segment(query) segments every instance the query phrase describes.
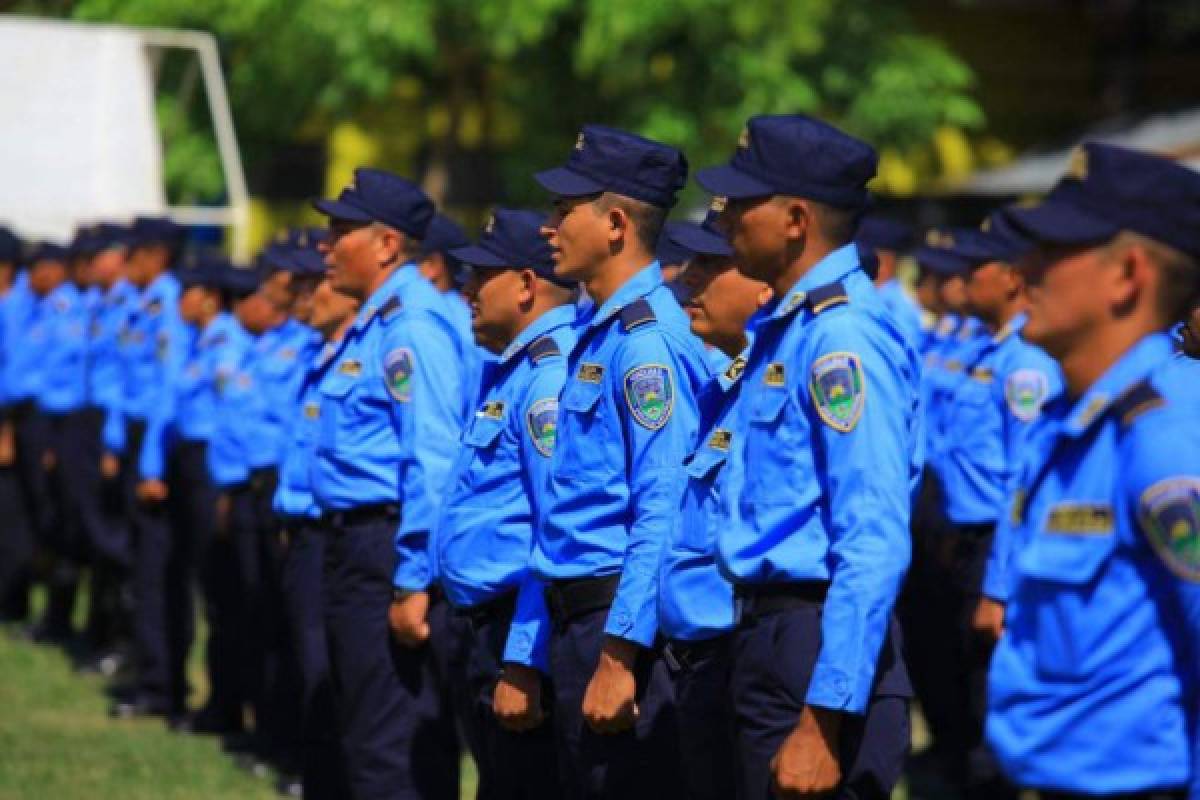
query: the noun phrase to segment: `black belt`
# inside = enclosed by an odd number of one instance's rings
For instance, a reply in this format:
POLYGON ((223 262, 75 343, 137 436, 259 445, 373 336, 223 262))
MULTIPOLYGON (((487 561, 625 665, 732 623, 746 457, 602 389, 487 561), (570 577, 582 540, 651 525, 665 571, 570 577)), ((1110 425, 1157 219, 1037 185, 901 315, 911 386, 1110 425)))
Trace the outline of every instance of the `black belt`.
POLYGON ((984 538, 990 536, 994 533, 996 527, 996 523, 957 524, 951 523, 953 532, 960 536, 972 538, 984 538))
POLYGON ((467 620, 473 628, 477 630, 492 622, 510 620, 515 612, 517 595, 516 590, 511 590, 499 596, 474 606, 453 609, 455 614, 467 620))
POLYGON ((722 634, 713 638, 697 641, 669 640, 663 648, 663 657, 670 669, 675 672, 690 670, 700 663, 727 648, 729 640, 727 635, 722 634))
POLYGON ((830 584, 823 581, 808 581, 804 582, 738 587, 735 593, 736 619, 755 618, 803 607, 819 606, 823 604, 830 584))
POLYGON ((249 471, 248 483, 251 489, 256 492, 261 492, 265 489, 270 488, 277 479, 278 472, 277 467, 272 466, 254 468, 249 471))
POLYGON ((559 625, 585 613, 611 606, 620 580, 619 573, 609 576, 557 581, 549 583, 545 590, 546 601, 551 618, 559 625))
POLYGON ((321 517, 322 524, 336 529, 340 529, 393 519, 398 519, 400 512, 399 504, 389 503, 367 505, 345 510, 324 512, 321 517))

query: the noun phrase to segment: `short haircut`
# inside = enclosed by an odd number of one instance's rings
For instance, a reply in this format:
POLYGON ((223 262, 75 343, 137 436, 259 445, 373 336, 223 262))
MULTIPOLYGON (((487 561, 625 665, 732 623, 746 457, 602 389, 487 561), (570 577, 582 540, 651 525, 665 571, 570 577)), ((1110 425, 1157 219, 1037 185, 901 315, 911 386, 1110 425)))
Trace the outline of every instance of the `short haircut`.
POLYGON ((614 208, 619 208, 630 218, 636 236, 642 247, 652 254, 656 249, 658 240, 668 215, 667 209, 639 200, 610 192, 604 192, 593 201, 595 206, 603 214, 614 208))
POLYGON ((1173 247, 1138 233, 1123 231, 1111 242, 1110 247, 1115 248, 1140 245, 1160 268, 1161 276, 1158 298, 1158 306, 1168 326, 1184 320, 1200 300, 1200 265, 1195 258, 1173 247))
POLYGON ((831 243, 838 246, 845 245, 852 241, 856 235, 862 214, 862 210, 858 208, 841 208, 824 203, 810 200, 809 202, 813 209, 823 236, 831 243))

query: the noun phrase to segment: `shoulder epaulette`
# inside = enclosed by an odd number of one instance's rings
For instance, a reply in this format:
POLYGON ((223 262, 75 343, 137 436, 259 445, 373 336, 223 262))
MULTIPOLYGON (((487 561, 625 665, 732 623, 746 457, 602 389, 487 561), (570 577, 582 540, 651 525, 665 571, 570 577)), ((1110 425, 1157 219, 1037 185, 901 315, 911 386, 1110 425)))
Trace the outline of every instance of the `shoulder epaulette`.
POLYGON ((544 335, 533 341, 529 346, 527 350, 530 359, 536 364, 545 359, 563 355, 558 346, 552 337, 548 335, 544 335))
POLYGON ((1148 412, 1164 405, 1166 401, 1160 392, 1152 385, 1148 379, 1144 379, 1131 387, 1112 403, 1111 408, 1123 427, 1128 427, 1138 418, 1148 412))
POLYGON ((813 314, 819 314, 831 308, 848 303, 849 299, 842 282, 834 282, 814 289, 806 293, 806 301, 813 314))
POLYGON ((643 325, 656 321, 656 316, 649 302, 644 298, 639 298, 620 310, 619 317, 624 331, 629 332, 643 325))
POLYGON ((393 316, 401 310, 402 304, 398 297, 392 295, 387 300, 379 309, 377 313, 384 321, 388 321, 393 316))

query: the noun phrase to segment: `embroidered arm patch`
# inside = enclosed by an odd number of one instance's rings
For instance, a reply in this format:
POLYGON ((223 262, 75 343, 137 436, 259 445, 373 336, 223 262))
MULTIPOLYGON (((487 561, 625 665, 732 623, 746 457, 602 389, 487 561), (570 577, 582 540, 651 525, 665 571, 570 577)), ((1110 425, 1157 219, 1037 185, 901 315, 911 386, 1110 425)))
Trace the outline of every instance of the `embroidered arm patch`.
POLYGON ((533 403, 529 408, 526 415, 526 421, 527 431, 534 446, 540 455, 547 458, 551 456, 556 442, 558 411, 559 404, 557 398, 544 398, 533 403))
POLYGON ((857 424, 865 407, 866 383, 860 357, 854 353, 842 351, 828 354, 816 360, 811 367, 810 392, 813 403, 821 419, 830 427, 840 432, 851 432, 857 424))
POLYGON ((673 386, 669 369, 665 365, 649 364, 630 369, 626 374, 624 380, 624 394, 627 405, 635 421, 644 428, 655 431, 665 426, 671 415, 674 401, 673 386))
POLYGON ((1139 505, 1139 513, 1145 534, 1153 550, 1169 569, 1180 578, 1193 582, 1200 582, 1200 477, 1178 477, 1164 480, 1153 485, 1142 494, 1139 505))
POLYGON ((387 390, 394 400, 401 403, 407 403, 411 401, 411 384, 415 361, 413 352, 409 348, 401 347, 390 351, 385 358, 384 363, 387 390))
POLYGON ((1011 412, 1019 421, 1030 422, 1037 418, 1050 390, 1050 380, 1044 372, 1034 369, 1020 369, 1013 372, 1005 382, 1005 398, 1011 412))

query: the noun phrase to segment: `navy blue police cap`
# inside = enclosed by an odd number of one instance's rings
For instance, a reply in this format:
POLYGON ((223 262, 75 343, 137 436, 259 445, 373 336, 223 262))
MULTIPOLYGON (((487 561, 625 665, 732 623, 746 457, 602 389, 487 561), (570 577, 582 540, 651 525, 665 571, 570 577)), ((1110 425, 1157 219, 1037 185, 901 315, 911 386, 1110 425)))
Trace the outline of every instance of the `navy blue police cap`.
POLYGON ((729 163, 700 170, 697 174, 697 181, 711 194, 733 198, 755 198, 779 195, 802 197, 840 208, 855 209, 864 207, 868 201, 867 183, 876 175, 878 157, 874 148, 828 124, 806 115, 763 115, 752 117, 739 138, 737 149, 729 163))
POLYGON ((328 239, 329 234, 328 229, 313 227, 293 229, 293 247, 289 257, 294 273, 301 276, 319 277, 324 276, 326 271, 325 254, 321 252, 319 248, 320 244, 328 239))
POLYGON ((687 221, 668 221, 663 227, 656 244, 655 253, 655 258, 662 267, 681 265, 693 257, 693 252, 676 243, 672 237, 672 233, 682 227, 695 224, 687 221))
POLYGON ((184 229, 169 218, 161 217, 140 216, 135 219, 128 232, 130 246, 134 247, 156 245, 165 245, 169 247, 175 247, 180 245, 184 238, 184 229))
POLYGON ((219 288, 237 297, 243 297, 254 293, 260 286, 264 277, 262 270, 253 267, 239 266, 232 263, 227 263, 222 266, 219 281, 219 288))
POLYGON ((376 168, 357 168, 354 174, 354 183, 342 191, 336 200, 328 199, 317 200, 313 204, 315 209, 331 218, 361 223, 378 222, 401 231, 416 239, 424 239, 434 214, 434 204, 417 184, 397 175, 376 168))
POLYGON ((1034 242, 1017 229, 1008 218, 1006 209, 1001 209, 994 212, 984 219, 980 226, 980 236, 969 239, 964 254, 976 265, 993 262, 1015 263, 1034 246, 1034 242))
POLYGON ((676 193, 686 184, 688 165, 686 157, 677 148, 624 131, 606 126, 591 124, 583 127, 565 165, 537 173, 534 178, 545 190, 562 197, 578 197, 610 192, 632 198, 662 208, 672 208, 676 201, 676 193))
POLYGON ((177 278, 183 288, 198 287, 217 289, 224 288, 224 272, 232 266, 229 259, 219 252, 206 250, 192 252, 184 259, 177 271, 177 278))
POLYGON ((422 241, 419 251, 423 256, 435 253, 449 254, 453 250, 470 245, 470 241, 461 227, 452 219, 441 213, 436 213, 430 223, 426 235, 422 241))
POLYGON ((927 232, 924 245, 917 247, 912 254, 920 267, 933 273, 945 277, 966 275, 972 267, 972 262, 960 250, 960 243, 983 234, 976 228, 933 229, 927 232))
POLYGON ((10 230, 4 227, 0 227, 0 262, 6 262, 15 263, 21 261, 23 246, 21 239, 10 230))
POLYGON ((1038 243, 1067 246, 1096 244, 1108 241, 1123 230, 1139 233, 1194 257, 1200 257, 1200 173, 1161 156, 1107 144, 1091 142, 1084 144, 1073 153, 1066 173, 1041 203, 1033 206, 1013 206, 1005 210, 1005 216, 1016 228, 1038 243))
POLYGON ((29 255, 27 260, 30 265, 44 261, 63 262, 65 263, 69 256, 69 251, 67 247, 51 242, 43 241, 35 244, 29 255))
POLYGON ((540 277, 562 286, 573 287, 575 282, 566 281, 555 274, 554 250, 540 232, 547 215, 534 210, 497 208, 486 223, 476 244, 453 249, 450 254, 465 264, 480 268, 530 269, 540 277))
POLYGON ((911 226, 903 222, 889 218, 877 216, 866 216, 860 222, 855 237, 855 241, 870 248, 887 250, 899 253, 907 252, 912 249, 915 242, 915 232, 911 226))
POLYGON ((728 257, 733 256, 733 250, 726 236, 717 224, 722 210, 718 198, 701 223, 677 223, 670 233, 671 239, 678 245, 697 255, 728 257))

